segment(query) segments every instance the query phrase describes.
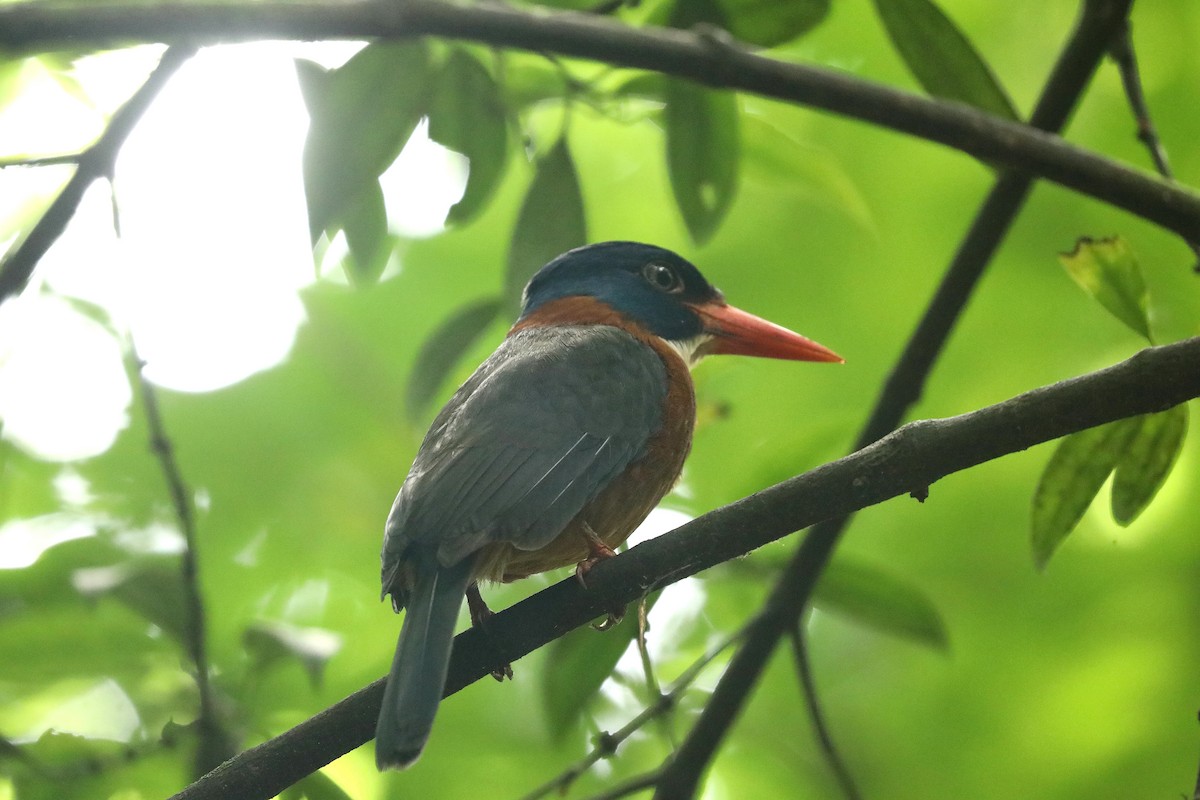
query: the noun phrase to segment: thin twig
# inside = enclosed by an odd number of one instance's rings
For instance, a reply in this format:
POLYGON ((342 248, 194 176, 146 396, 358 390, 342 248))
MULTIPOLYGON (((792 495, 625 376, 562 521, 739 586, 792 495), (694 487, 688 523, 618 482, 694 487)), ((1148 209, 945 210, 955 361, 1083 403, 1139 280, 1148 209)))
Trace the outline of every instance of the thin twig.
POLYGON ((158 65, 145 82, 113 116, 104 132, 94 144, 76 157, 78 165, 75 172, 57 197, 19 245, 0 264, 0 302, 22 290, 29 280, 38 262, 61 235, 74 215, 86 191, 96 179, 111 177, 118 153, 129 135, 159 92, 178 68, 196 52, 195 46, 180 44, 169 47, 163 54, 158 65))
MULTIPOLYGON (((1136 57, 1130 25, 1127 21, 1120 32, 1113 40, 1110 47, 1110 54, 1118 66, 1124 90, 1137 125, 1137 137, 1146 147, 1159 174, 1170 181, 1174 179, 1167 155, 1152 120, 1144 92, 1136 57)), ((1193 270, 1200 274, 1200 242, 1187 241, 1197 258, 1193 270)))
POLYGON ((197 774, 205 774, 231 754, 223 752, 224 736, 217 712, 211 683, 206 641, 206 617, 203 597, 199 584, 199 572, 197 560, 198 544, 192 495, 187 486, 175 456, 174 447, 166 431, 154 386, 145 376, 143 363, 131 340, 130 351, 150 435, 150 446, 158 461, 167 486, 178 525, 184 539, 184 547, 180 557, 181 579, 186 613, 185 626, 185 645, 194 668, 199 700, 197 724, 201 744, 198 750, 197 774))
POLYGON ((843 793, 848 800, 861 800, 861 795, 846 764, 842 758, 834 742, 819 701, 807 648, 803 623, 804 617, 798 618, 790 631, 790 638, 802 693, 821 750, 843 793))
MULTIPOLYGON (((704 33, 649 26, 635 28, 604 16, 568 12, 536 13, 501 4, 460 4, 431 0, 330 0, 326 2, 265 2, 233 7, 225 4, 84 5, 61 8, 34 3, 0 4, 0 48, 48 47, 67 41, 77 48, 83 44, 179 41, 214 43, 264 39, 406 39, 433 36, 538 52, 553 52, 630 68, 651 70, 711 86, 737 90, 840 114, 956 148, 984 162, 1035 174, 1153 221, 1190 240, 1200 240, 1200 195, 1068 144, 1056 136, 992 116, 965 105, 931 99, 866 81, 841 72, 763 57, 736 43, 704 33)), ((1118 3, 1092 0, 1102 14, 1118 3)))
POLYGON ((0 169, 17 168, 27 167, 31 168, 60 165, 78 164, 83 156, 78 153, 47 156, 5 159, 0 159, 0 169))
MULTIPOLYGON (((714 694, 660 782, 658 798, 692 798, 701 776, 745 702, 778 641, 801 614, 811 594, 811 590, 849 522, 850 515, 832 517, 815 526, 777 582, 758 624, 716 687, 714 694)), ((858 450, 880 439, 897 426, 920 396, 935 362, 987 266, 1032 187, 1031 175, 1002 173, 980 209, 921 320, 892 371, 854 448, 858 450)), ((1062 127, 1126 16, 1132 0, 1084 0, 1082 16, 1057 62, 1031 118, 1032 126, 1053 131, 1062 127)))
POLYGON ((602 732, 598 737, 593 750, 551 780, 524 796, 521 800, 538 800, 556 791, 565 792, 576 779, 601 760, 613 756, 621 744, 651 721, 662 717, 674 708, 682 695, 695 681, 712 661, 742 637, 745 632, 743 628, 711 648, 681 674, 666 693, 658 693, 654 702, 617 731, 613 733, 602 732))
POLYGON ((1143 89, 1134 49, 1130 26, 1127 22, 1111 43, 1109 52, 1119 69, 1124 90, 1137 124, 1137 138, 1147 147, 1158 173, 1169 179, 1173 178, 1166 153, 1159 138, 1151 117, 1143 89))

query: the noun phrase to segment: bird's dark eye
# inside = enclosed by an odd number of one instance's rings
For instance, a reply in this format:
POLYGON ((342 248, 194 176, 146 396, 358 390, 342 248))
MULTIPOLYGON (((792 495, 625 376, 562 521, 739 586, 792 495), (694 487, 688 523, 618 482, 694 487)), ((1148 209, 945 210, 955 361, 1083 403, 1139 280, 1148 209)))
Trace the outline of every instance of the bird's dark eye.
POLYGON ((683 284, 675 270, 668 266, 657 262, 652 262, 643 267, 643 276, 650 285, 659 290, 669 293, 677 293, 683 290, 683 284))

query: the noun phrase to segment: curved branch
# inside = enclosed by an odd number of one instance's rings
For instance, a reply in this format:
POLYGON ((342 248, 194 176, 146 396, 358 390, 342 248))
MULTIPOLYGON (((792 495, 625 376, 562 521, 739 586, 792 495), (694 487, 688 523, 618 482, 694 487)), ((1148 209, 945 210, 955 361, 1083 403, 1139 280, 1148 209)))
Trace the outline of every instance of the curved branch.
POLYGON ((636 29, 598 16, 565 12, 546 14, 487 4, 464 6, 430 0, 329 0, 325 2, 269 2, 240 5, 154 5, 55 8, 29 4, 0 6, 0 47, 19 50, 39 47, 123 44, 133 41, 215 43, 274 38, 303 39, 405 38, 429 35, 526 50, 556 53, 673 75, 705 84, 801 104, 866 121, 955 148, 982 160, 1042 177, 1124 209, 1178 233, 1189 242, 1200 241, 1200 194, 1070 145, 1055 136, 991 116, 964 105, 928 99, 829 70, 764 58, 712 33, 649 27, 636 29))
MULTIPOLYGON (((953 418, 912 423, 867 448, 704 515, 663 536, 650 540, 594 567, 585 591, 573 577, 547 588, 490 618, 487 637, 471 628, 456 638, 445 694, 450 695, 485 676, 508 658, 515 660, 616 607, 833 516, 841 515, 927 487, 948 474, 1090 427, 1131 416, 1163 410, 1200 396, 1200 338, 1141 351, 1129 360, 1100 371, 1035 390, 996 405, 953 418), (489 645, 489 640, 504 642, 503 656, 489 645)), ((298 780, 372 738, 385 682, 381 679, 289 731, 233 758, 171 799, 188 800, 271 798, 298 780)), ((802 578, 813 582, 815 573, 802 578)))

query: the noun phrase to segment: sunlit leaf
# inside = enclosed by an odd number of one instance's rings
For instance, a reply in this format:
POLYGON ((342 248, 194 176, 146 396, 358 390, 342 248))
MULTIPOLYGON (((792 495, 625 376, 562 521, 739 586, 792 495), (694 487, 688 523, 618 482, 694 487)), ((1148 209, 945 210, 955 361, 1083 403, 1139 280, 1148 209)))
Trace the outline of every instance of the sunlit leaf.
POLYGON ((1123 455, 1131 438, 1141 425, 1141 418, 1131 418, 1078 432, 1062 439, 1043 472, 1033 498, 1032 511, 1032 545, 1034 561, 1039 569, 1044 567, 1055 550, 1077 525, 1091 502, 1123 455))
POLYGON ((324 772, 318 771, 309 775, 291 788, 294 792, 294 797, 309 800, 352 800, 351 796, 328 776, 324 772))
POLYGON ((409 379, 407 390, 407 407, 410 417, 417 418, 422 414, 463 355, 495 319, 502 306, 502 300, 492 297, 475 302, 461 308, 439 325, 423 343, 409 379))
POLYGON ((1149 504, 1169 474, 1182 448, 1188 424, 1188 409, 1186 404, 1181 404, 1167 411, 1142 417, 1137 433, 1131 438, 1116 467, 1112 489, 1112 510, 1114 518, 1120 525, 1129 525, 1149 504))
POLYGON ((362 192, 395 160, 425 111, 428 95, 428 53, 422 41, 398 43, 379 42, 368 45, 339 69, 323 74, 308 62, 297 62, 298 75, 311 120, 304 150, 303 168, 311 237, 314 241, 326 230, 343 224, 345 214, 358 202, 362 192))
POLYGON ((765 47, 773 47, 798 38, 820 24, 828 14, 832 0, 718 0, 728 20, 728 30, 737 40, 765 47))
POLYGON ((1126 240, 1119 236, 1100 239, 1080 238, 1072 252, 1060 254, 1060 261, 1074 281, 1118 319, 1147 340, 1152 342, 1146 309, 1148 293, 1139 264, 1126 240))
POLYGON ((509 51, 501 54, 503 79, 503 97, 508 104, 515 108, 521 108, 549 100, 558 103, 567 91, 564 72, 557 64, 541 56, 509 51))
POLYGON ((587 233, 582 194, 574 161, 564 136, 536 165, 536 172, 523 201, 509 249, 506 279, 506 299, 511 307, 519 306, 522 290, 533 274, 555 256, 586 243, 587 233))
POLYGON ((438 78, 438 89, 429 112, 429 135, 431 139, 466 156, 470 163, 468 179, 462 199, 451 208, 447 218, 448 223, 461 224, 471 219, 483 209, 502 177, 507 160, 508 124, 503 101, 498 88, 487 69, 467 51, 458 47, 448 58, 438 78))
POLYGON ((388 223, 383 191, 378 181, 372 180, 366 185, 356 201, 348 208, 343 218, 344 231, 350 256, 347 260, 347 273, 352 282, 361 286, 371 285, 378 281, 390 258, 393 240, 388 235, 388 223))
POLYGON ((948 638, 944 622, 938 609, 919 587, 888 572, 863 562, 840 557, 827 566, 816 588, 814 602, 823 610, 843 615, 871 628, 941 650, 948 649, 948 638))
MULTIPOLYGON (((588 703, 599 691, 602 684, 612 673, 622 655, 637 636, 638 628, 635 608, 631 607, 626 619, 611 629, 601 632, 588 628, 578 629, 556 640, 551 644, 542 678, 544 703, 551 733, 555 739, 561 740, 584 714, 588 703)), ((647 607, 652 607, 659 594, 647 599, 647 607)))
POLYGON ((875 5, 893 44, 917 80, 932 95, 969 104, 1000 117, 1017 120, 1017 114, 1008 96, 991 69, 969 40, 932 0, 875 0, 875 5))
POLYGON ((712 90, 684 81, 670 80, 666 81, 664 117, 666 136, 668 170, 675 198, 691 236, 698 244, 707 241, 719 226, 731 203, 737 187, 740 154, 737 98, 732 92, 712 90))
POLYGON ((322 628, 302 627, 274 621, 259 621, 247 628, 243 634, 243 645, 259 671, 286 660, 295 660, 304 667, 314 685, 319 685, 325 665, 341 649, 341 638, 336 633, 322 628))

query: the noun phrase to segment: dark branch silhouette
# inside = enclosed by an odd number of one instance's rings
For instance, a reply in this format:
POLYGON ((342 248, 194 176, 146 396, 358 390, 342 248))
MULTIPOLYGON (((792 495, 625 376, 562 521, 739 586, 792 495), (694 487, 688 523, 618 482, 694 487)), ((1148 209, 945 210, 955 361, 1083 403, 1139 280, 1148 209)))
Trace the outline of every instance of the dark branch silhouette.
POLYGON ((933 100, 825 69, 761 57, 715 31, 690 32, 656 27, 633 28, 600 16, 565 12, 546 14, 487 4, 465 6, 428 0, 330 0, 326 2, 225 5, 86 6, 63 8, 27 4, 0 6, 0 47, 14 50, 137 42, 182 42, 206 44, 276 38, 306 40, 441 37, 538 52, 550 52, 668 74, 716 87, 738 90, 845 115, 956 148, 986 162, 1037 175, 1116 206, 1168 228, 1189 241, 1200 241, 1200 195, 1072 145, 1032 127, 996 118, 968 106, 933 100))
POLYGON ((111 176, 117 156, 126 139, 165 84, 180 66, 194 54, 195 47, 179 45, 168 48, 157 67, 147 80, 113 116, 101 137, 82 154, 71 158, 77 162, 76 171, 56 199, 17 247, 0 264, 0 302, 23 289, 41 258, 61 235, 72 218, 86 191, 94 181, 111 176))
MULTIPOLYGON (((1082 430, 1126 417, 1161 411, 1200 396, 1200 337, 1142 351, 1130 359, 1100 371, 1032 391, 995 405, 957 417, 911 423, 871 446, 704 515, 663 536, 650 540, 596 566, 589 574, 586 591, 572 576, 491 617, 486 636, 472 628, 457 636, 446 687, 447 697, 490 673, 504 662, 518 659, 614 608, 816 523, 927 487, 949 474, 1082 430), (489 642, 503 643, 502 654, 489 642)), ((385 684, 382 678, 285 733, 236 756, 178 794, 172 800, 266 800, 307 775, 371 739, 385 684)), ((805 596, 820 575, 815 567, 802 575, 793 590, 805 596)))
POLYGON ((198 543, 192 493, 188 488, 175 455, 175 449, 162 418, 156 389, 144 374, 144 364, 131 342, 130 353, 149 432, 151 449, 159 463, 184 543, 180 559, 181 582, 185 613, 184 643, 193 666, 199 701, 199 709, 196 721, 199 744, 195 758, 195 775, 202 775, 226 759, 234 752, 219 715, 210 678, 210 664, 208 656, 205 605, 200 587, 197 555, 198 543))

